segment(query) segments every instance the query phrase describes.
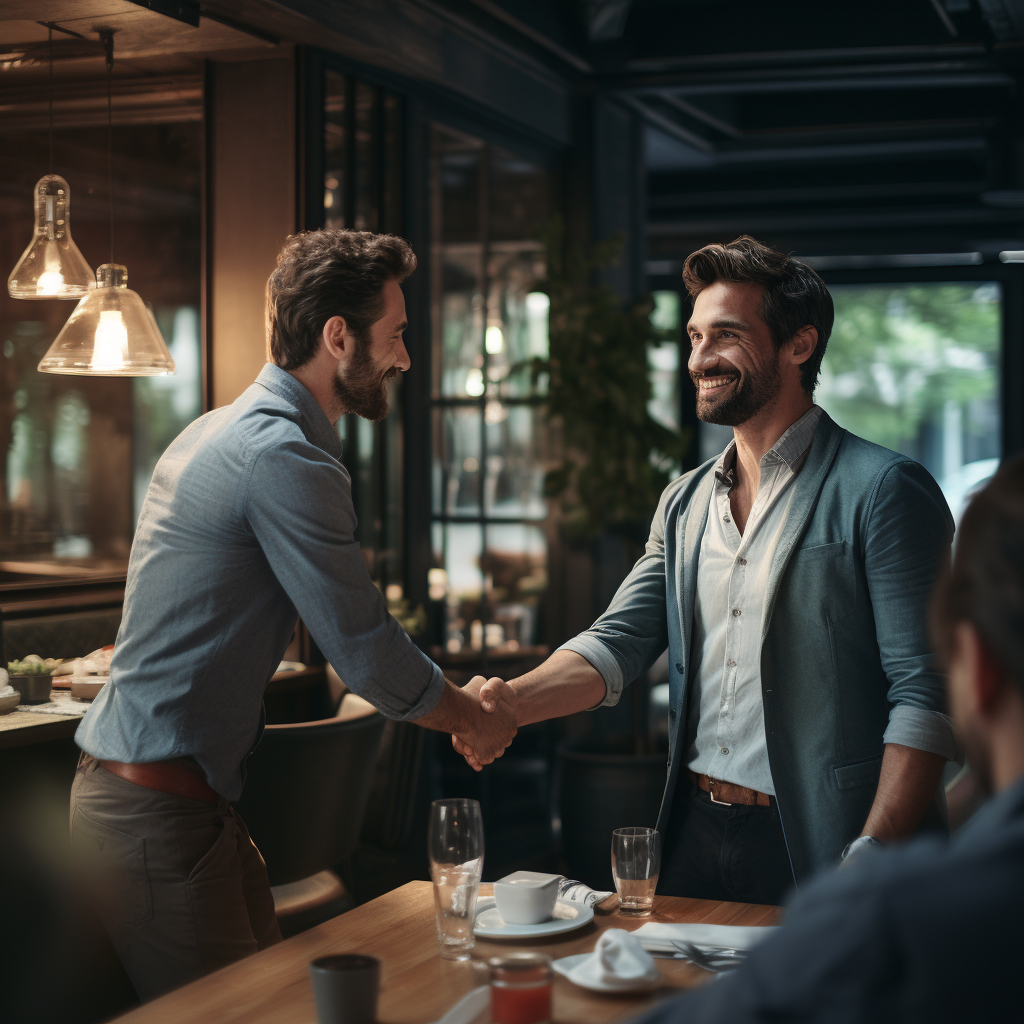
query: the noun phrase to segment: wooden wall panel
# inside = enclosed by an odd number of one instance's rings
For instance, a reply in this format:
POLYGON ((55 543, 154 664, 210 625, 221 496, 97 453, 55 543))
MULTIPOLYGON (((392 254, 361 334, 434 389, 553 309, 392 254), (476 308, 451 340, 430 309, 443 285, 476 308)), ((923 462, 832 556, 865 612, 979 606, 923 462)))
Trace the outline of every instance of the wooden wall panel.
POLYGON ((210 203, 208 257, 210 261, 208 331, 213 407, 229 404, 250 385, 265 364, 264 287, 287 236, 295 230, 296 202, 295 135, 295 75, 293 58, 289 58, 213 64, 206 81, 213 94, 206 101, 210 125, 208 182, 210 203))

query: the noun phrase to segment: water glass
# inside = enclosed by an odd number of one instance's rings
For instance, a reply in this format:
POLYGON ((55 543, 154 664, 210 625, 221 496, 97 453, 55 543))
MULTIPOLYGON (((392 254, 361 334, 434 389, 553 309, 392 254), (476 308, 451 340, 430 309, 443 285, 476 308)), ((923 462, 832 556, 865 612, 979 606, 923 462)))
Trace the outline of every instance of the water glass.
POLYGON ((434 893, 438 941, 440 956, 445 959, 464 960, 470 958, 475 941, 473 930, 484 856, 483 826, 479 801, 467 799, 447 799, 432 802, 428 837, 428 848, 434 893))
POLYGON ((620 910, 624 913, 639 916, 650 915, 660 870, 660 835, 655 829, 642 827, 614 829, 611 850, 611 865, 615 886, 620 902, 620 910))

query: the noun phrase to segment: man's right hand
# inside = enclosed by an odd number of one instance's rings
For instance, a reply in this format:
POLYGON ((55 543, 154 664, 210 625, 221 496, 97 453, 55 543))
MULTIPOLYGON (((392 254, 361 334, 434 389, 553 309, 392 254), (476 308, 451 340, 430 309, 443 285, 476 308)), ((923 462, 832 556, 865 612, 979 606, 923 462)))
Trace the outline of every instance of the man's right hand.
POLYGON ((478 771, 501 755, 517 733, 516 707, 518 698, 508 683, 497 677, 486 679, 482 676, 475 676, 463 689, 463 693, 474 698, 477 711, 469 728, 452 735, 453 746, 474 770, 478 771))

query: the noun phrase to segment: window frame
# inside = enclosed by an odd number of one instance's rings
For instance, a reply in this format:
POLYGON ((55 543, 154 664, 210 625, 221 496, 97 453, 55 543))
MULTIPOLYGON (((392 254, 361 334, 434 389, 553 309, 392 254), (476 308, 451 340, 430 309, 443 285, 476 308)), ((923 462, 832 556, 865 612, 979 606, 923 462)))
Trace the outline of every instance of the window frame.
MULTIPOLYGON (((979 264, 907 267, 876 266, 852 269, 831 269, 818 272, 827 285, 884 285, 930 283, 964 283, 999 282, 1002 292, 1002 356, 1000 365, 1001 455, 1002 461, 1024 449, 1024 404, 1019 397, 1024 391, 1024 265, 985 261, 979 264)), ((649 290, 678 290, 681 296, 681 307, 684 317, 691 304, 679 276, 658 274, 647 277, 649 290)), ((682 425, 701 429, 695 410, 696 396, 692 384, 681 379, 682 408, 680 412, 682 425)), ((693 445, 684 472, 699 466, 699 443, 693 445)))

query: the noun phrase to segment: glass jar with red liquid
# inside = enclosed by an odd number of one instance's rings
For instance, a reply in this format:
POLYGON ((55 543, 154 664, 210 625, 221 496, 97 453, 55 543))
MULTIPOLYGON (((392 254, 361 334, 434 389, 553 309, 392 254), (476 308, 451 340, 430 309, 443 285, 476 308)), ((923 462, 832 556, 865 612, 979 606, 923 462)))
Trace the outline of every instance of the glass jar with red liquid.
POLYGON ((523 952, 489 959, 492 1015, 492 1024, 549 1024, 551 1017, 552 993, 552 959, 544 954, 523 952))

